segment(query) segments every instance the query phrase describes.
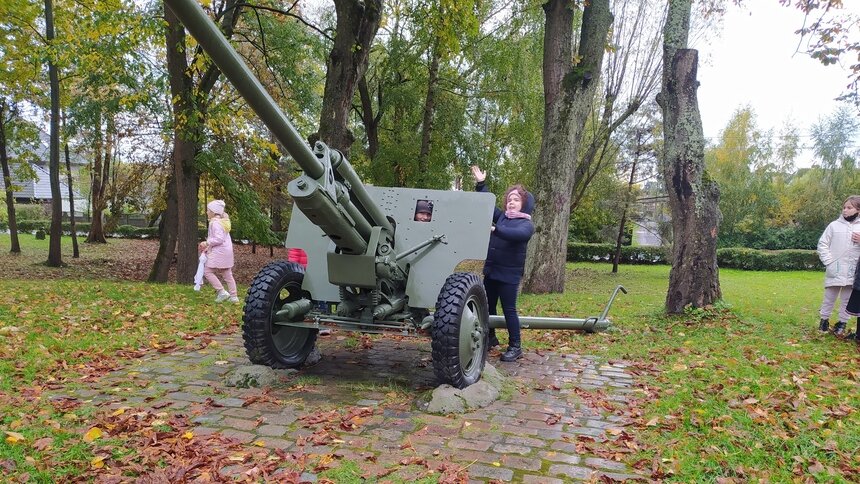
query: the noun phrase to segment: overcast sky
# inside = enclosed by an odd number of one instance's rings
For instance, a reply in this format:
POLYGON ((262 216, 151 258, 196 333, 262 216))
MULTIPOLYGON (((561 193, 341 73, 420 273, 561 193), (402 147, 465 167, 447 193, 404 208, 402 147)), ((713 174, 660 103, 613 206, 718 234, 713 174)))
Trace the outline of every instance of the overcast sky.
MULTIPOLYGON (((848 81, 849 67, 836 65, 826 66, 804 54, 797 51, 800 40, 796 32, 803 24, 803 15, 798 9, 779 6, 778 0, 748 0, 746 9, 731 7, 726 17, 720 39, 710 40, 710 44, 694 45, 700 52, 700 64, 698 78, 701 84, 698 93, 705 137, 715 141, 736 110, 747 103, 754 109, 759 129, 774 128, 775 134, 789 118, 800 129, 803 143, 809 145, 808 128, 821 117, 827 116, 835 110, 838 104, 834 99, 845 91, 848 81)), ((860 14, 860 0, 847 0, 843 3, 855 14, 860 14)))

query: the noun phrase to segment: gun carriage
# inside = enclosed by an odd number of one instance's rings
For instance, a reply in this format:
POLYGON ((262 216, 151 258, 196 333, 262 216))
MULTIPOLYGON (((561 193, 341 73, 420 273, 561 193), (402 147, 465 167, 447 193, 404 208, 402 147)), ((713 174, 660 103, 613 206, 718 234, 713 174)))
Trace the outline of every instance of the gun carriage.
MULTIPOLYGON (((453 271, 462 260, 486 258, 495 197, 487 193, 365 186, 343 154, 318 141, 310 148, 196 0, 164 0, 303 171, 287 185, 295 205, 285 245, 305 250, 308 262, 307 271, 302 265, 281 261, 268 264, 256 275, 245 300, 242 331, 247 354, 251 362, 278 368, 301 367, 314 347, 319 329, 324 326, 370 333, 394 331, 404 334, 431 334, 433 369, 439 380, 461 389, 479 380, 488 354, 488 328, 505 328, 503 317, 489 315, 486 295, 479 275, 453 271), (419 217, 417 207, 432 211, 419 217)), ((610 323, 606 317, 619 285, 600 316, 583 319, 520 317, 523 328, 578 329, 591 332, 606 329, 610 323)))

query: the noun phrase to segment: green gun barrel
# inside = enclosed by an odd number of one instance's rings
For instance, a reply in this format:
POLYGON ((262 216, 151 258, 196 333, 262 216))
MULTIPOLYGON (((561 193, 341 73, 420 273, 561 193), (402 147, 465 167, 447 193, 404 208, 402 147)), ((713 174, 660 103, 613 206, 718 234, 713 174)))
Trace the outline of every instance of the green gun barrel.
POLYGON ((229 43, 217 26, 213 23, 195 0, 165 0, 165 3, 197 41, 231 83, 248 103, 254 111, 272 132, 277 140, 287 149, 305 173, 314 178, 320 178, 324 173, 324 166, 314 155, 310 148, 259 81, 248 68, 243 60, 229 43))

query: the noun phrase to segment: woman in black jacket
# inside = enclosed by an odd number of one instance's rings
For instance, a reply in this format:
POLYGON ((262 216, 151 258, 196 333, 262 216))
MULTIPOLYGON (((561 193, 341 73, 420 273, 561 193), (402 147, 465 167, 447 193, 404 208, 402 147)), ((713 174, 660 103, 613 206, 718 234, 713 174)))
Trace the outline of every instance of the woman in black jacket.
MULTIPOLYGON (((509 345, 507 350, 500 359, 507 362, 518 360, 522 355, 520 329, 520 324, 516 307, 518 289, 524 270, 527 245, 534 232, 531 216, 535 203, 534 197, 520 185, 515 185, 507 189, 504 198, 504 211, 498 208, 494 210, 492 231, 483 272, 485 289, 487 294, 490 314, 495 316, 497 304, 500 300, 509 335, 509 345)), ((485 184, 486 174, 476 166, 472 166, 471 170, 476 182, 476 191, 489 191, 485 184)), ((490 330, 489 341, 490 346, 497 346, 499 343, 494 330, 490 330)))

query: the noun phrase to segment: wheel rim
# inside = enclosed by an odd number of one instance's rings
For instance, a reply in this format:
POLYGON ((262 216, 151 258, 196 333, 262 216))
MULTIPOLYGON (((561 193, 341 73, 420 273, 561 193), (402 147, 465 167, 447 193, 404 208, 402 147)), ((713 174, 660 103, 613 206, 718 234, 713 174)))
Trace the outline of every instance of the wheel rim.
MULTIPOLYGON (((307 340, 308 329, 291 326, 276 324, 270 324, 271 339, 276 350, 283 355, 291 355, 295 354, 301 350, 307 340)), ((295 281, 288 281, 280 290, 277 295, 273 304, 269 320, 273 322, 275 313, 282 309, 285 304, 302 298, 301 282, 295 281)))
POLYGON ((467 300, 464 306, 460 322, 459 341, 459 360, 463 373, 469 377, 474 377, 476 372, 480 373, 484 344, 484 325, 480 317, 480 307, 478 299, 472 295, 467 300))

